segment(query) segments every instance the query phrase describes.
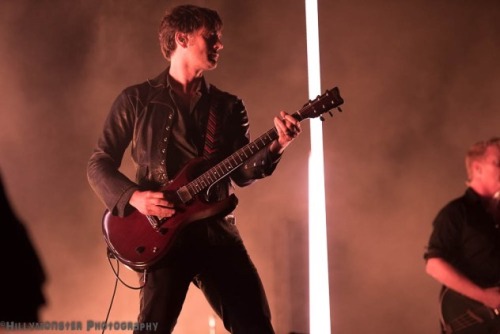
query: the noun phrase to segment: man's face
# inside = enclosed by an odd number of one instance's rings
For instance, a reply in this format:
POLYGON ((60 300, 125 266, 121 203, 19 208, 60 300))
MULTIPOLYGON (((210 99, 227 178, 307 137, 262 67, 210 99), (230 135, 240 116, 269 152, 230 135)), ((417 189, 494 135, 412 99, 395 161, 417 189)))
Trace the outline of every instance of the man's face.
POLYGON ((480 161, 478 161, 477 170, 477 175, 481 183, 483 188, 487 194, 491 196, 500 190, 500 149, 495 146, 490 146, 487 150, 484 158, 480 161))
POLYGON ((209 70, 214 69, 217 65, 219 56, 219 52, 223 47, 221 40, 221 31, 210 31, 204 28, 202 28, 190 34, 188 38, 189 59, 191 64, 201 70, 209 70))

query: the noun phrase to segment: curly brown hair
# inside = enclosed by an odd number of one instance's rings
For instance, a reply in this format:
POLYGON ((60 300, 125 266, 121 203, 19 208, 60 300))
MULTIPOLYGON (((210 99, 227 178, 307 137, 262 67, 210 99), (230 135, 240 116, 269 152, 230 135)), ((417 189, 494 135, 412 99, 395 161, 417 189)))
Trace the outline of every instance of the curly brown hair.
POLYGON ((214 31, 219 32, 222 28, 222 21, 218 13, 211 9, 190 5, 182 5, 176 7, 171 10, 166 12, 160 24, 158 34, 161 51, 166 60, 170 60, 171 54, 176 49, 175 36, 175 32, 191 33, 201 28, 205 28, 209 31, 214 31))

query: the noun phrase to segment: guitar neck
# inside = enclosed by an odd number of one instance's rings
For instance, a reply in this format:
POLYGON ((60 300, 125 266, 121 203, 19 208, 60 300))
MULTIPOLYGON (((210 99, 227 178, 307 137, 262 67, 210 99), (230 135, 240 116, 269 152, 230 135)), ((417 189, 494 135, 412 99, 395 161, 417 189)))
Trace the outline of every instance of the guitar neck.
POLYGON ((185 186, 192 197, 211 186, 223 178, 229 175, 246 161, 268 145, 273 141, 278 138, 278 134, 276 128, 272 128, 252 142, 244 146, 231 155, 214 166, 190 182, 185 186))
MULTIPOLYGON (((255 140, 241 148, 178 190, 177 193, 180 199, 185 203, 204 190, 211 187, 214 184, 234 171, 246 161, 268 145, 278 137, 277 129, 273 127, 255 140)), ((307 103, 299 110, 293 114, 291 116, 300 122, 304 119, 318 117, 325 112, 337 107, 343 103, 343 99, 340 96, 339 89, 336 87, 319 96, 314 100, 307 103)))

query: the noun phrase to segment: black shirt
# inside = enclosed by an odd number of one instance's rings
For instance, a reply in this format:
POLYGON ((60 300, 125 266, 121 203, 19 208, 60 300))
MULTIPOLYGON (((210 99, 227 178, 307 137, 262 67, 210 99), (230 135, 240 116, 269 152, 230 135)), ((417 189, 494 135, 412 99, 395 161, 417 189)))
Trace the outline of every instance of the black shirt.
POLYGON ((174 100, 175 114, 172 126, 172 139, 168 148, 167 156, 176 157, 175 159, 166 159, 167 174, 174 177, 179 171, 183 167, 191 160, 202 155, 209 107, 208 102, 208 89, 200 80, 193 95, 190 106, 185 106, 180 102, 180 98, 176 95, 171 82, 174 79, 167 75, 166 85, 173 101, 174 100))
POLYGON ((442 258, 451 264, 459 271, 477 284, 484 287, 500 284, 500 228, 485 208, 481 198, 472 188, 468 188, 464 195, 448 203, 438 214, 433 223, 433 229, 424 258, 442 258))

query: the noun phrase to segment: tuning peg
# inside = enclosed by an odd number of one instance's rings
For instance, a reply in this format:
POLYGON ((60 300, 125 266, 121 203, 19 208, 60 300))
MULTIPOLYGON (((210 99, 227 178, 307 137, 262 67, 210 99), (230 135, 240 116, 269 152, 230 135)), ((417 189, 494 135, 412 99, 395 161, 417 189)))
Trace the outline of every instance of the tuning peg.
POLYGON ((330 111, 328 111, 329 115, 332 117, 333 117, 333 113, 330 111))
POLYGON ((340 112, 342 112, 343 111, 340 106, 339 108, 338 106, 337 110, 340 112))
POLYGON ((320 119, 322 122, 326 120, 325 119, 323 116, 320 116, 320 119))

